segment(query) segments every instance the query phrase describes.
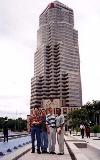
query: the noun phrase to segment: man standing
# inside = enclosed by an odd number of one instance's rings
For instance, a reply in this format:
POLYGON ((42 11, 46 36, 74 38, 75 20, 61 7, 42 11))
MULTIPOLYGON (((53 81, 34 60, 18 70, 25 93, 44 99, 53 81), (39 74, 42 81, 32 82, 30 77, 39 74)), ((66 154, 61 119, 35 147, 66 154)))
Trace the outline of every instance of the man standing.
POLYGON ((48 110, 49 113, 46 118, 46 122, 48 135, 48 139, 49 151, 50 154, 56 154, 55 151, 56 137, 56 119, 55 115, 54 115, 51 107, 49 107, 48 110))
POLYGON ((4 142, 7 140, 8 143, 8 120, 6 116, 4 122, 3 126, 3 130, 4 138, 4 142))
POLYGON ((57 134, 57 138, 59 147, 59 151, 58 155, 63 155, 64 153, 64 128, 63 130, 64 122, 64 117, 65 116, 61 115, 61 110, 60 107, 57 111, 58 117, 57 115, 56 120, 57 134))
POLYGON ((85 127, 82 123, 80 126, 82 139, 84 138, 84 131, 85 127))
POLYGON ((71 128, 69 128, 69 132, 71 136, 71 128))
POLYGON ((30 120, 31 130, 32 146, 32 153, 35 153, 35 136, 36 134, 37 146, 37 153, 40 154, 41 154, 40 148, 41 144, 41 116, 39 114, 39 110, 40 109, 36 108, 35 107, 33 115, 30 116, 30 120))
POLYGON ((85 129, 87 139, 88 138, 90 138, 90 126, 88 125, 86 125, 85 129))
POLYGON ((41 115, 42 113, 41 118, 41 147, 42 153, 47 153, 48 143, 48 137, 46 123, 46 113, 45 109, 42 109, 42 111, 41 115))

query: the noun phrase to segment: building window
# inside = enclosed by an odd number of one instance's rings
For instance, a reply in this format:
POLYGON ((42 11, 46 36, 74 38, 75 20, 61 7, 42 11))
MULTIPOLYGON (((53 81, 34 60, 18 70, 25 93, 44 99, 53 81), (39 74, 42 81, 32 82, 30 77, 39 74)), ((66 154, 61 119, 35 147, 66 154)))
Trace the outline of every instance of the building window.
POLYGON ((67 108, 63 108, 63 114, 66 114, 67 112, 67 108))

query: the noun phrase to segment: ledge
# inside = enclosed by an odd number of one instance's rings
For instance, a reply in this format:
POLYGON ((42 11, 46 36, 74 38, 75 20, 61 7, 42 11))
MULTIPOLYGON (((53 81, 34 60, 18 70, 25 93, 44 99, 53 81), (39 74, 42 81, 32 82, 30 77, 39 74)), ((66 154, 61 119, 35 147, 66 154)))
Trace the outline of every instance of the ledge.
MULTIPOLYGON (((76 147, 75 142, 76 141, 67 141, 67 137, 65 135, 65 143, 67 147, 69 152, 72 159, 73 160, 89 160, 80 150, 80 149, 76 147)), ((85 146, 86 146, 84 141, 83 144, 85 146)), ((77 139, 76 142, 77 144, 77 139)), ((82 141, 81 144, 82 146, 82 141)))

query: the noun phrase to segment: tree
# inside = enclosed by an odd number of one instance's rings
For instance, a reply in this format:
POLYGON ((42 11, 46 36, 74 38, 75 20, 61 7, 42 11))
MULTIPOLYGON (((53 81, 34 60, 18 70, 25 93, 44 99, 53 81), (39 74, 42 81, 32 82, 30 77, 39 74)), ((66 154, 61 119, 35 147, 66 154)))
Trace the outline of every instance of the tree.
POLYGON ((81 107, 84 108, 87 110, 89 117, 90 122, 91 120, 92 125, 96 124, 96 125, 100 123, 100 101, 96 101, 94 99, 91 103, 89 102, 87 103, 83 106, 81 107))
POLYGON ((72 127, 73 125, 73 128, 79 127, 81 123, 88 123, 89 121, 88 113, 86 109, 79 109, 81 110, 76 110, 69 113, 68 116, 69 122, 72 127))
MULTIPOLYGON (((13 131, 20 131, 27 130, 27 120, 23 120, 22 118, 17 118, 19 119, 14 120, 16 119, 8 119, 8 128, 13 131)), ((3 127, 4 119, 3 117, 0 117, 0 131, 1 131, 3 127)))
POLYGON ((2 130, 4 121, 4 118, 2 117, 0 117, 0 130, 2 130))

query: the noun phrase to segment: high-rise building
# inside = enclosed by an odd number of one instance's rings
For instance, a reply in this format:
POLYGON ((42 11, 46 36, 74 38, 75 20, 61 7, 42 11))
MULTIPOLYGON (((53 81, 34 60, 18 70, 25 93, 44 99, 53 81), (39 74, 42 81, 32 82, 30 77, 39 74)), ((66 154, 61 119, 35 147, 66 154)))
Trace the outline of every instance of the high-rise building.
POLYGON ((34 76, 31 80, 31 96, 30 107, 31 111, 33 110, 35 106, 40 107, 42 107, 46 108, 50 106, 54 108, 54 113, 56 113, 57 108, 61 107, 62 108, 62 112, 65 113, 79 108, 82 104, 81 78, 80 77, 80 60, 79 56, 78 37, 78 31, 74 29, 74 14, 72 9, 61 3, 57 1, 53 1, 55 2, 50 3, 47 7, 41 14, 39 18, 39 28, 37 32, 37 49, 34 56, 34 76))

